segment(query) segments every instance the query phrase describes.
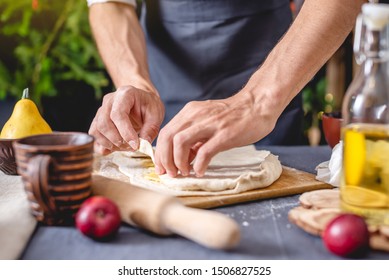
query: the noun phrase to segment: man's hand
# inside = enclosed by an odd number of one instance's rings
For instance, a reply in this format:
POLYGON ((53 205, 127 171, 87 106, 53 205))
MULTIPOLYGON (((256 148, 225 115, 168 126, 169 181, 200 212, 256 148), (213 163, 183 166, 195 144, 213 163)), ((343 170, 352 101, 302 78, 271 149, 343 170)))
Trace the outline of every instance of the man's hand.
POLYGON ((158 137, 155 156, 157 173, 162 174, 166 173, 174 178, 179 170, 184 177, 189 174, 191 162, 196 154, 196 158, 193 168, 197 176, 203 176, 206 169, 212 157, 219 152, 235 147, 250 144, 262 138, 272 131, 279 115, 256 108, 249 94, 240 94, 227 99, 196 102, 190 102, 161 130, 158 137))
POLYGON ((272 51, 261 66, 252 76, 244 88, 236 95, 228 99, 202 102, 191 102, 165 127, 161 131, 158 139, 155 157, 156 161, 156 171, 160 174, 166 173, 173 177, 177 175, 178 169, 184 177, 189 173, 191 160, 197 151, 197 155, 193 168, 198 176, 203 175, 211 159, 216 153, 231 148, 252 143, 261 139, 272 131, 278 118, 289 103, 302 89, 338 48, 352 29, 361 6, 366 0, 305 0, 303 7, 286 34, 272 51))
POLYGON ((109 2, 105 3, 96 3, 90 7, 90 23, 100 54, 115 85, 118 89, 114 92, 106 95, 91 125, 89 133, 95 137, 95 152, 106 154, 118 150, 135 150, 139 144, 138 135, 152 142, 156 137, 164 116, 164 108, 157 91, 149 78, 145 39, 134 7, 120 2, 109 2))
POLYGON ((105 95, 102 106, 99 108, 90 128, 89 133, 95 137, 95 152, 105 154, 118 150, 137 150, 139 143, 138 136, 152 142, 156 137, 164 117, 164 107, 162 102, 157 94, 152 92, 146 91, 130 86, 117 88, 117 91, 105 95))

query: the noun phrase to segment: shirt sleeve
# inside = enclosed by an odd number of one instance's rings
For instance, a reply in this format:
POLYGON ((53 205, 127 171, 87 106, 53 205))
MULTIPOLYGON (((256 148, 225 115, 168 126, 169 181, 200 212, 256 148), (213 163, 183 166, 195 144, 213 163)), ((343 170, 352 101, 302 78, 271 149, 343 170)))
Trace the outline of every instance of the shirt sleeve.
POLYGON ((118 2, 128 4, 133 6, 136 7, 136 0, 87 0, 88 6, 90 6, 97 3, 115 2, 118 2))

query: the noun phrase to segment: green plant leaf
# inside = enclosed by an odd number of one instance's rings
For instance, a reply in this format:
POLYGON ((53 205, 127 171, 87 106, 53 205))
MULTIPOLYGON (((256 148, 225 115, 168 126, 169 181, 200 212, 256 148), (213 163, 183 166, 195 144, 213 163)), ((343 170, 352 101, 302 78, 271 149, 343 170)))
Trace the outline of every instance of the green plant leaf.
POLYGON ((28 9, 25 9, 23 12, 23 17, 20 25, 18 29, 18 34, 23 37, 27 35, 28 35, 30 24, 31 19, 32 15, 32 10, 28 9))
MULTIPOLYGON (((15 47, 4 51, 7 63, 2 65, 0 69, 0 100, 9 95, 19 97, 23 88, 30 87, 34 101, 39 104, 41 97, 61 94, 61 90, 57 89, 56 85, 62 81, 75 80, 90 86, 94 89, 96 98, 101 98, 103 89, 111 84, 111 81, 106 73, 90 31, 86 1, 70 0, 61 1, 39 0, 39 9, 34 11, 31 7, 31 0, 0 0, 0 40, 12 42, 15 47)), ((0 52, 0 61, 3 61, 2 56, 4 52, 0 52)))

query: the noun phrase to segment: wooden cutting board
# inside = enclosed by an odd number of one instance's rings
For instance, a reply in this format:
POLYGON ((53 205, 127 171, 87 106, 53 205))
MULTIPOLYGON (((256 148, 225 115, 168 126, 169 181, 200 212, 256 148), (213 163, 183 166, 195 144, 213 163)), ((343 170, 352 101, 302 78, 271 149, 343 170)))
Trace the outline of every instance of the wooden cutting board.
POLYGON ((213 208, 228 205, 251 201, 299 194, 309 191, 321 189, 330 189, 334 187, 315 179, 315 175, 299 170, 283 166, 283 171, 279 179, 270 186, 269 187, 250 191, 238 194, 207 196, 197 196, 179 197, 180 200, 184 205, 197 208, 213 208))

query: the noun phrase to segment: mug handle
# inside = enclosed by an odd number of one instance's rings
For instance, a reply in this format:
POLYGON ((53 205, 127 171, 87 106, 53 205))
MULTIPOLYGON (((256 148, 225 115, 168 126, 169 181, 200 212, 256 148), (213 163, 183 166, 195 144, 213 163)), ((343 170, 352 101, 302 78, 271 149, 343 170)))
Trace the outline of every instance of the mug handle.
POLYGON ((53 199, 48 190, 49 186, 48 180, 49 176, 49 167, 52 160, 50 155, 40 154, 30 158, 27 170, 28 175, 31 180, 33 194, 38 203, 43 209, 45 213, 49 213, 49 215, 54 215, 55 203, 53 199))

